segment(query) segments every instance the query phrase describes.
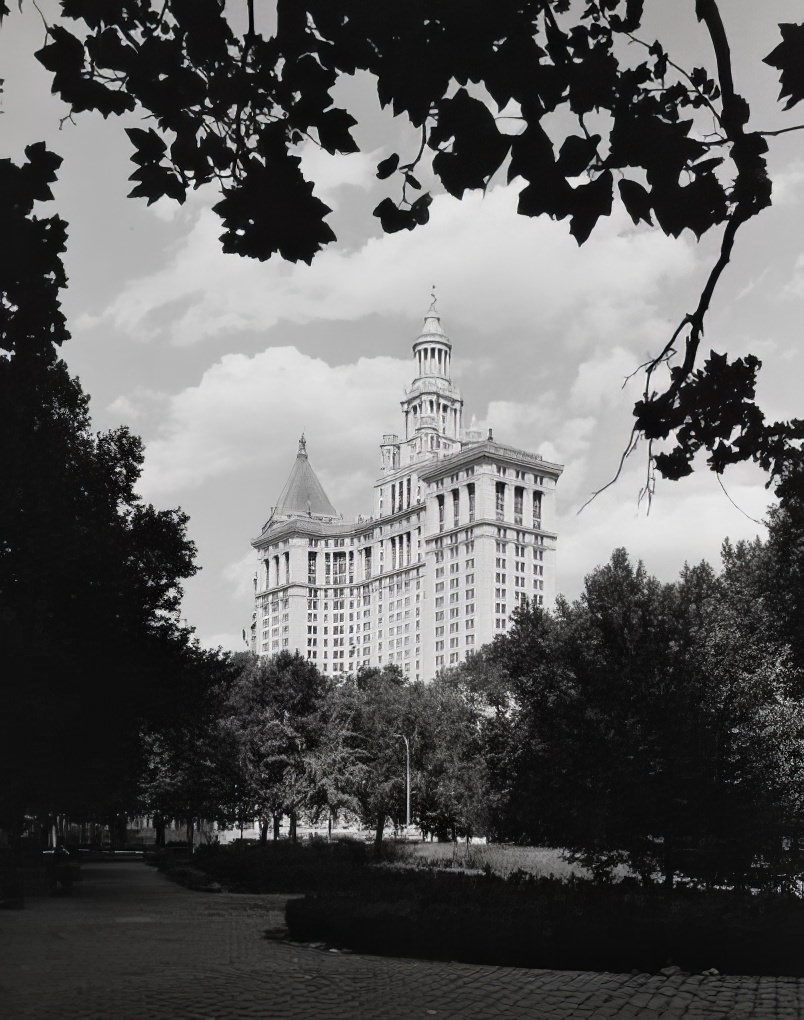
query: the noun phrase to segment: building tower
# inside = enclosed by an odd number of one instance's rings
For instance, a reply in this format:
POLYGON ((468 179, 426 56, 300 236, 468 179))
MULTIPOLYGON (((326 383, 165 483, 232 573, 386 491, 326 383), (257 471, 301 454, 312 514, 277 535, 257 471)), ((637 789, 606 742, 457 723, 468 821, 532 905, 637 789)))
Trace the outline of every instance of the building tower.
POLYGON ((511 611, 525 598, 548 604, 555 594, 555 487, 563 468, 534 454, 506 446, 462 426, 463 399, 450 378, 452 345, 442 327, 433 300, 413 349, 415 376, 401 403, 403 431, 383 435, 373 514, 348 524, 336 513, 309 463, 304 436, 285 487, 260 534, 252 543, 259 556, 251 646, 261 655, 296 649, 330 675, 344 674, 363 666, 398 665, 410 678, 430 679, 441 668, 453 666, 508 627, 511 611))

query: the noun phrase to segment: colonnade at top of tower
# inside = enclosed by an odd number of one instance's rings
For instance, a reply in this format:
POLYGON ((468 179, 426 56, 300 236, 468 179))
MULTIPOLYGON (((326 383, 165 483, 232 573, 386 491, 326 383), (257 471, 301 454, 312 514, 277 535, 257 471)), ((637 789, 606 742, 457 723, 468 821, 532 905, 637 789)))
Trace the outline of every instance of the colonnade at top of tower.
POLYGON ((415 453, 435 452, 442 448, 435 438, 439 436, 459 442, 462 429, 462 400, 450 377, 450 369, 452 345, 444 331, 435 308, 431 307, 425 317, 422 331, 412 346, 417 374, 402 403, 405 420, 405 437, 407 441, 424 430, 429 430, 436 435, 417 439, 415 453))
POLYGON ((435 344, 428 338, 418 341, 414 348, 414 354, 416 359, 417 373, 417 378, 429 376, 434 376, 449 380, 451 350, 449 345, 442 343, 435 344))
POLYGON ((413 350, 416 361, 417 379, 425 377, 438 377, 449 381, 450 377, 451 344, 441 326, 439 317, 434 311, 430 311, 425 318, 423 329, 413 346, 413 350))

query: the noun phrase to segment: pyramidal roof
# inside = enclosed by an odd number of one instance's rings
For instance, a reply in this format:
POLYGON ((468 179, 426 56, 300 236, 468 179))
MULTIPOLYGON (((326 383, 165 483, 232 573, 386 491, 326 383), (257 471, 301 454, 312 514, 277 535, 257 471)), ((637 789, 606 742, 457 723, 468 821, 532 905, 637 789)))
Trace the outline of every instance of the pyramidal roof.
POLYGON ((330 502, 308 459, 305 438, 303 434, 299 441, 299 447, 295 462, 274 509, 274 516, 311 516, 338 517, 337 512, 330 502))

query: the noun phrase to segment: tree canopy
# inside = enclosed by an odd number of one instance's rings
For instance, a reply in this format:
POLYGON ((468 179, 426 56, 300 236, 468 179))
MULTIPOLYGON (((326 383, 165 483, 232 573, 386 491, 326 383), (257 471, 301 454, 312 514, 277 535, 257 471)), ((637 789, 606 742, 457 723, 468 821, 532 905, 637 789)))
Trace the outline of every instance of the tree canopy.
POLYGON ((752 873, 757 884, 776 881, 785 869, 797 875, 796 839, 802 824, 801 780, 804 727, 800 691, 804 665, 785 636, 789 622, 778 621, 769 601, 775 576, 772 543, 724 545, 722 573, 718 576, 706 563, 685 568, 675 584, 661 584, 621 549, 587 576, 581 597, 571 603, 561 599, 553 616, 528 603, 514 611, 514 627, 459 669, 474 689, 488 691, 482 743, 492 794, 490 831, 501 839, 567 847, 601 875, 621 863, 650 883, 662 871, 668 884, 679 874, 690 880, 742 884, 752 873), (759 862, 768 872, 753 872, 759 862))
POLYGON ((75 812, 81 818, 98 817, 114 804, 133 803, 137 773, 142 763, 141 726, 163 724, 178 712, 177 678, 191 654, 190 635, 178 622, 182 580, 195 574, 195 548, 186 535, 187 517, 179 510, 157 510, 136 493, 144 456, 141 441, 125 428, 93 434, 88 399, 57 351, 68 336, 59 296, 66 279, 60 257, 65 245, 65 224, 56 216, 42 218, 36 214, 37 203, 47 200, 59 159, 37 143, 28 147, 26 163, 0 162, 0 222, 5 240, 0 257, 0 435, 0 639, 3 649, 3 683, 0 710, 0 821, 14 831, 24 811, 75 812))
MULTIPOLYGON (((184 201, 188 189, 216 182, 223 249, 252 257, 308 261, 335 237, 326 220, 329 210, 304 175, 298 147, 310 139, 330 153, 356 152, 353 114, 333 101, 332 89, 341 77, 361 71, 373 77, 380 102, 420 132, 416 151, 390 154, 378 163, 377 176, 400 184, 374 211, 387 232, 425 225, 432 194, 423 185, 432 180, 459 199, 468 190, 486 188, 497 173, 525 183, 519 195, 520 214, 565 219, 580 244, 620 201, 633 220, 669 234, 720 232, 719 250, 694 308, 683 316, 664 346, 644 364, 644 393, 635 406, 632 440, 647 439, 657 471, 671 479, 690 473, 695 453, 705 450, 714 471, 751 458, 778 480, 800 464, 804 422, 768 422, 754 399, 759 358, 702 352, 705 318, 741 227, 772 204, 766 156, 772 131, 753 124, 718 0, 690 0, 712 66, 686 66, 685 57, 644 32, 653 5, 642 0, 525 0, 493 6, 454 0, 380 7, 355 0, 278 0, 275 13, 249 0, 241 5, 218 0, 62 0, 62 21, 53 24, 38 58, 53 75, 53 88, 75 112, 97 110, 105 116, 134 112, 148 116, 148 126, 126 129, 133 147, 133 197, 184 201)), ((784 24, 766 62, 778 71, 785 110, 804 99, 804 25, 784 24)))

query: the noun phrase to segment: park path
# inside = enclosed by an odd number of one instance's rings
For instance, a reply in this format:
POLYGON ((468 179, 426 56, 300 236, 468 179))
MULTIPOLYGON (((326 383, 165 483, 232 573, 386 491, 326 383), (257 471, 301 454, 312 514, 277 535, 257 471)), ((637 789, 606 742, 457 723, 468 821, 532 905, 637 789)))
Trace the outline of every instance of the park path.
POLYGON ((5 1020, 192 1020, 316 1020, 404 1020, 433 1017, 439 1020, 511 1018, 644 1020, 723 1017, 732 1020, 804 1020, 804 979, 683 975, 630 975, 532 970, 364 956, 286 943, 275 938, 283 932, 285 897, 190 892, 135 860, 84 865, 84 880, 70 897, 30 899, 23 911, 0 911, 0 1016, 5 1020))

